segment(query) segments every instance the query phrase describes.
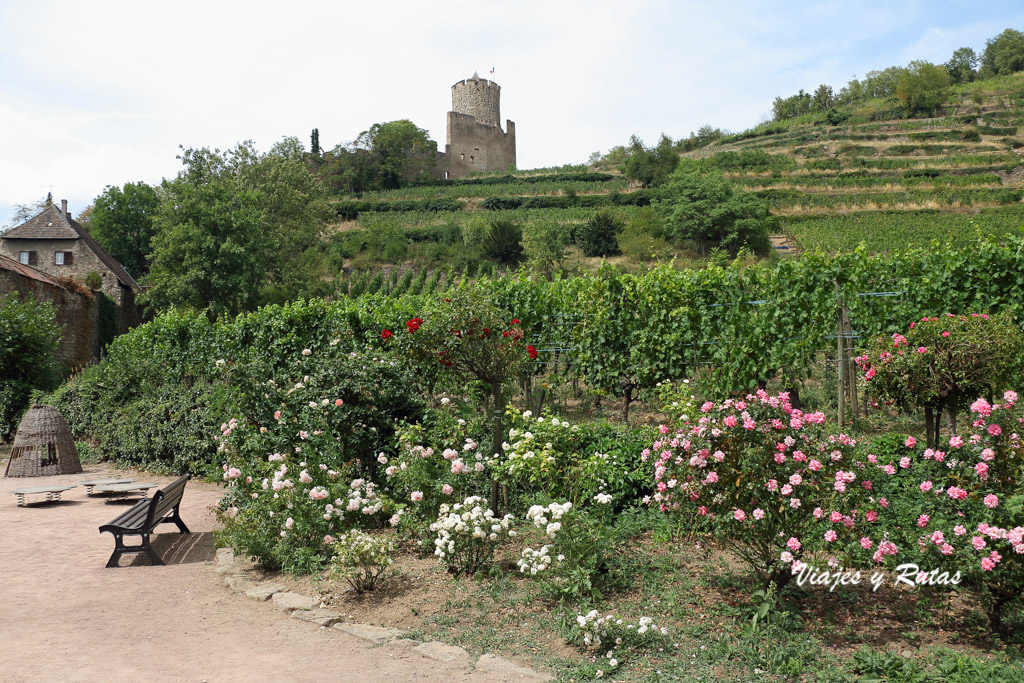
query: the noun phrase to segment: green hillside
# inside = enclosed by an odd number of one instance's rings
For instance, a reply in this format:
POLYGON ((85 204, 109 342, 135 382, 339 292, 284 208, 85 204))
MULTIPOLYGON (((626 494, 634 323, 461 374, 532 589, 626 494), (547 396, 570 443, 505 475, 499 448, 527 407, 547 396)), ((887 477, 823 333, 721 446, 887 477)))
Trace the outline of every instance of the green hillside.
POLYGON ((952 87, 945 106, 933 118, 899 118, 900 110, 884 99, 872 100, 843 114, 849 119, 838 126, 828 123, 838 117, 825 112, 786 121, 773 121, 683 155, 692 158, 734 161, 724 175, 737 185, 768 200, 781 229, 805 249, 850 250, 863 241, 871 252, 929 243, 933 239, 961 243, 972 240, 979 233, 1009 233, 1024 225, 1024 170, 1022 164, 1024 109, 1024 72, 952 87))

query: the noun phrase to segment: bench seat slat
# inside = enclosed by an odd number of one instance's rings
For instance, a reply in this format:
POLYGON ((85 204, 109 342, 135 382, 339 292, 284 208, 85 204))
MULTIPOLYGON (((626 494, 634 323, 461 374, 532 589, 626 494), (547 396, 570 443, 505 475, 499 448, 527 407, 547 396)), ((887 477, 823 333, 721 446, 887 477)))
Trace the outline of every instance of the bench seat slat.
POLYGON ((136 529, 141 527, 145 522, 151 502, 149 498, 140 501, 107 524, 106 527, 116 527, 124 529, 136 529))

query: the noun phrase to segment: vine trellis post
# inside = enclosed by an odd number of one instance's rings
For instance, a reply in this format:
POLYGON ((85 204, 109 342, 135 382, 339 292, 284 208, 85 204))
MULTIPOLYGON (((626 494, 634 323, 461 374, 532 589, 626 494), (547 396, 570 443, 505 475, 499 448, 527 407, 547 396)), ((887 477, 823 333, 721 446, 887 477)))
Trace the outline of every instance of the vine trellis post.
POLYGON ((853 418, 857 417, 858 409, 858 400, 856 386, 856 375, 853 344, 853 331, 850 323, 848 308, 843 300, 838 278, 834 281, 837 303, 837 325, 836 342, 838 381, 838 413, 837 417, 839 427, 843 427, 847 420, 847 401, 849 398, 853 418))

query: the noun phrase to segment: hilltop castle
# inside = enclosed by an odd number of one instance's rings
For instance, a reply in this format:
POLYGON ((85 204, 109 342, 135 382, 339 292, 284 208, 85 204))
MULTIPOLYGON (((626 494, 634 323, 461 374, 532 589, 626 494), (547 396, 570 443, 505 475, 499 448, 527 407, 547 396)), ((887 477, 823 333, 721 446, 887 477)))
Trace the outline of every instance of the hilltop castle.
POLYGON ((440 176, 446 178, 461 178, 474 171, 500 171, 516 164, 515 123, 506 119, 506 131, 502 131, 500 124, 500 86, 475 74, 471 78, 457 82, 452 87, 452 110, 447 113, 447 138, 444 152, 438 154, 437 168, 440 176))

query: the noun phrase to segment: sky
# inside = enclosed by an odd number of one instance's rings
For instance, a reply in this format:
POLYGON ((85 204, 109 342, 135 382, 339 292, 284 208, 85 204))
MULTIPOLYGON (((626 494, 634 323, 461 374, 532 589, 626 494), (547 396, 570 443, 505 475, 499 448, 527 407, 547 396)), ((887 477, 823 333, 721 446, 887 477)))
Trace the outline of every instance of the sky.
POLYGON ((579 163, 636 135, 653 144, 661 133, 682 138, 706 123, 736 132, 751 127, 770 113, 773 99, 826 83, 837 90, 853 77, 920 58, 940 64, 962 45, 981 51, 986 41, 1006 28, 1024 29, 1024 4, 1016 0, 990 0, 983 4, 937 0, 778 0, 658 1, 486 0, 278 2, 213 0, 164 2, 129 0, 0 0, 0 227, 10 222, 15 205, 35 202, 50 192, 77 216, 106 186, 138 181, 154 184, 179 172, 179 146, 227 149, 249 138, 263 151, 287 135, 308 143, 311 130, 318 127, 322 148, 350 142, 374 123, 410 118, 443 148, 452 84, 477 72, 502 86, 501 116, 516 122, 518 166, 523 169, 579 163))

